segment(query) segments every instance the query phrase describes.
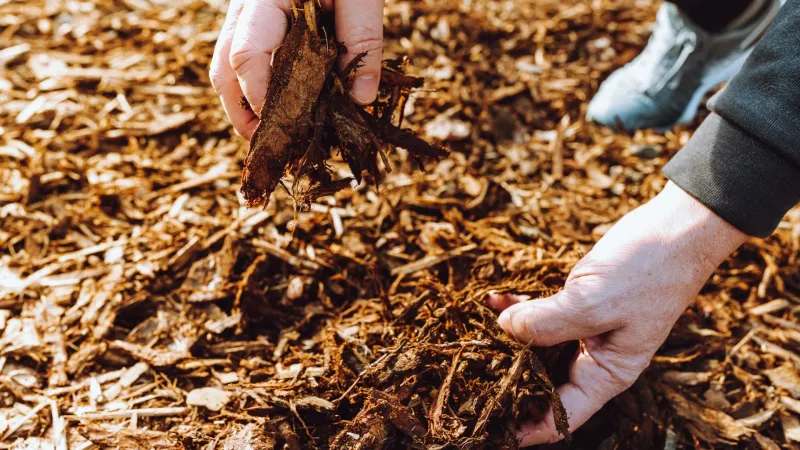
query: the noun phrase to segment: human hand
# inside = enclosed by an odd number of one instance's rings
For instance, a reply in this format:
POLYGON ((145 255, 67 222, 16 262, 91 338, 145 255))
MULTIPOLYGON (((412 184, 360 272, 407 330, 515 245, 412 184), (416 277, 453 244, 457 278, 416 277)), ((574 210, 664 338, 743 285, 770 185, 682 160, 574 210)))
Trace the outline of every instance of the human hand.
MULTIPOLYGON (((517 340, 539 346, 552 346, 563 342, 581 339, 581 347, 569 370, 569 382, 557 389, 568 415, 571 432, 582 425, 608 401, 632 385, 645 368, 681 314, 698 293, 715 268, 748 238, 677 186, 670 182, 657 197, 621 219, 572 270, 562 291, 551 297, 527 302, 514 295, 490 296, 488 303, 502 312, 498 320, 499 325, 517 340)), ((523 446, 560 440, 551 411, 541 423, 524 423, 518 435, 523 446)))
MULTIPOLYGON (((292 0, 231 0, 227 15, 216 45, 209 72, 212 86, 220 97, 226 114, 239 134, 250 140, 256 128, 263 105, 270 76, 272 54, 282 43, 288 31, 288 20, 292 5, 292 0), (243 95, 253 110, 247 110, 240 105, 243 95)), ((333 9, 336 16, 336 38, 343 42, 348 51, 339 62, 342 68, 360 53, 368 52, 357 72, 351 94, 358 103, 369 104, 376 98, 381 68, 383 41, 383 0, 321 0, 322 8, 333 9)))

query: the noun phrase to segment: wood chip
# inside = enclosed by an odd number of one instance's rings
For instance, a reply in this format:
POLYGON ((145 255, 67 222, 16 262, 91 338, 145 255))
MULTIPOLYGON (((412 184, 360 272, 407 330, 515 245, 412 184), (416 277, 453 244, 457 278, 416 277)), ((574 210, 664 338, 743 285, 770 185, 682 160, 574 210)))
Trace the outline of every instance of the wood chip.
POLYGON ((207 387, 192 390, 187 396, 186 401, 187 405, 192 406, 201 406, 212 411, 220 411, 232 398, 233 394, 218 388, 207 387))
POLYGON ((777 387, 784 389, 792 395, 795 399, 800 399, 800 376, 796 367, 791 364, 785 364, 781 366, 763 371, 763 372, 769 379, 771 383, 777 387))

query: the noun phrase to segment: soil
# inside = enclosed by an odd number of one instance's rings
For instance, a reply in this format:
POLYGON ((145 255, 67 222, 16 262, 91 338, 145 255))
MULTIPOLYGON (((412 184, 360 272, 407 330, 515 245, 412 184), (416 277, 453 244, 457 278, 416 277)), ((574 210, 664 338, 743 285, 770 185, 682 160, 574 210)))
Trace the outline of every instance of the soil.
MULTIPOLYGON (((0 443, 13 448, 236 449, 515 448, 514 428, 554 407, 564 435, 564 416, 553 388, 563 382, 577 342, 550 348, 527 348, 505 337, 483 300, 490 291, 546 296, 558 291, 574 265, 618 218, 655 195, 666 183, 659 169, 686 142, 701 119, 663 134, 648 131, 628 134, 584 122, 586 104, 607 74, 633 58, 645 44, 658 5, 630 0, 579 1, 389 0, 386 7, 386 62, 382 93, 376 105, 360 108, 347 98, 348 73, 332 69, 339 46, 322 44, 299 9, 285 56, 303 52, 306 63, 326 68, 307 80, 320 94, 293 97, 297 107, 265 114, 251 147, 233 132, 208 81, 207 70, 227 5, 219 0, 189 0, 162 4, 143 0, 63 2, 0 2, 0 371, 0 443), (372 183, 350 184, 361 175, 372 183)), ((800 249, 800 211, 793 209, 770 239, 749 241, 717 270, 637 383, 610 403, 566 442, 542 447, 583 449, 796 448, 800 440, 800 280, 796 258, 800 249)), ((288 105, 298 74, 270 85, 268 103, 288 105)))

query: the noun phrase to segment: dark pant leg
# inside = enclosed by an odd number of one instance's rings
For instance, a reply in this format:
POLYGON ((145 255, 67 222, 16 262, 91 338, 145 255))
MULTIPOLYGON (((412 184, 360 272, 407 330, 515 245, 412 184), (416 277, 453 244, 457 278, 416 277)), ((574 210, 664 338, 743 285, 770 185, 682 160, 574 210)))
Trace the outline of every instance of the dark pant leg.
POLYGON ((741 15, 754 0, 670 0, 674 4, 698 25, 704 29, 711 32, 717 32, 721 30, 735 19, 741 15))

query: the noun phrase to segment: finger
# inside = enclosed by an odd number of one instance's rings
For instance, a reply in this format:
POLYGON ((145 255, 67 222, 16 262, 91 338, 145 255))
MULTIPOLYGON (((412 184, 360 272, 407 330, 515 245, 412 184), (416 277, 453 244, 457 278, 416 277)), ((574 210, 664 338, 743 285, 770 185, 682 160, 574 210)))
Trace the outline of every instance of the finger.
POLYGON ((514 305, 521 302, 530 300, 530 297, 525 295, 516 295, 507 293, 503 294, 490 293, 487 298, 487 302, 491 308, 501 312, 514 305))
MULTIPOLYGON (((629 387, 632 382, 627 382, 614 375, 600 364, 587 353, 581 352, 570 367, 570 382, 558 388, 557 392, 568 415, 569 429, 571 433, 581 426, 606 403, 629 387)), ((538 423, 528 422, 524 423, 518 432, 521 446, 556 442, 564 438, 557 430, 552 409, 546 416, 544 420, 538 423)))
POLYGON ((602 334, 615 328, 615 324, 604 317, 602 305, 598 307, 596 302, 590 302, 569 290, 565 289, 552 297, 514 304, 502 312, 498 319, 499 326, 510 335, 520 342, 540 346, 551 346, 564 342, 602 334))
POLYGON ((289 3, 284 0, 253 0, 246 2, 239 18, 233 38, 230 55, 230 66, 235 72, 244 95, 255 113, 260 116, 263 107, 270 75, 272 54, 282 44, 288 29, 288 13, 289 3))
POLYGON ((354 58, 361 53, 367 53, 357 71, 351 93, 352 97, 360 104, 369 104, 373 102, 377 95, 380 76, 383 45, 383 0, 336 0, 335 5, 337 39, 342 41, 347 49, 347 53, 342 58, 340 62, 342 69, 354 58))
POLYGON ((256 116, 250 111, 242 107, 240 103, 243 94, 235 73, 230 66, 229 58, 234 31, 243 7, 243 0, 234 0, 230 2, 229 10, 217 41, 210 66, 209 77, 214 90, 220 98, 227 116, 238 133, 249 139, 255 130, 258 122, 256 116))
POLYGON ((249 141, 257 129, 259 123, 259 119, 251 110, 246 108, 242 103, 243 93, 237 81, 223 85, 217 92, 223 104, 223 108, 237 133, 249 141))

